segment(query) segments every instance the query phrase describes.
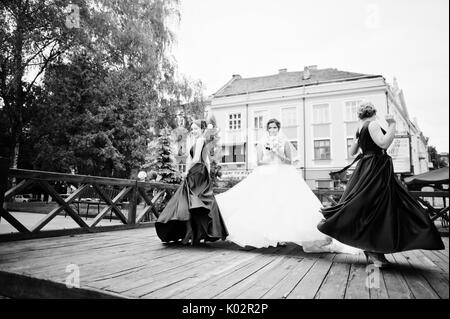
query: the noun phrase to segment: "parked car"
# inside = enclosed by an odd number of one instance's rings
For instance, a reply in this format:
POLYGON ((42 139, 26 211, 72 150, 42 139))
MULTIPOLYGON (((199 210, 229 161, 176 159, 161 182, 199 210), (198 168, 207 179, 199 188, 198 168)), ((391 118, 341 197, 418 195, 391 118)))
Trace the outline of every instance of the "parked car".
POLYGON ((20 194, 22 195, 18 195, 14 196, 14 201, 17 202, 28 202, 32 201, 32 195, 30 194, 20 194))

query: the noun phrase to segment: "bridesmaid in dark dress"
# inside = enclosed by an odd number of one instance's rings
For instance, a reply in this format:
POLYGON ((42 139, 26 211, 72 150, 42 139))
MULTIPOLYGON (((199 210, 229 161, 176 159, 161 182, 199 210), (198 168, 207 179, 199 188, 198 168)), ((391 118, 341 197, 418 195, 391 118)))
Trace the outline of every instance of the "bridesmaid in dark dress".
POLYGON ((318 226, 319 230, 345 244, 363 249, 368 261, 378 267, 388 266, 388 262, 384 254, 416 249, 437 250, 444 249, 444 244, 435 226, 419 203, 414 199, 397 179, 394 173, 392 159, 385 151, 393 141, 395 132, 395 120, 391 117, 385 118, 389 125, 386 133, 375 119, 376 110, 371 103, 365 103, 359 107, 358 116, 363 121, 351 150, 352 154, 356 154, 359 148, 363 151, 358 156, 359 161, 338 204, 334 206, 321 209, 325 219, 320 222, 318 226))
POLYGON ((178 189, 169 201, 154 225, 158 236, 163 242, 177 241, 181 239, 183 244, 197 245, 202 238, 205 241, 215 241, 219 239, 224 240, 228 235, 228 233, 215 199, 209 172, 209 162, 208 155, 210 142, 205 139, 204 135, 206 127, 206 122, 202 120, 195 120, 191 127, 192 133, 196 141, 189 151, 190 161, 188 160, 187 174, 182 183, 178 189))

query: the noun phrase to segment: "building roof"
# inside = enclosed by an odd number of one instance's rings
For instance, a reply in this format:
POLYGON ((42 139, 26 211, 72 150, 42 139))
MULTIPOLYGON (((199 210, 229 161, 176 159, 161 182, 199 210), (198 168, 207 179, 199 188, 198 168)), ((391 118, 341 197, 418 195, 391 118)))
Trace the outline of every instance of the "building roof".
POLYGON ((306 86, 329 82, 338 82, 368 78, 383 77, 380 75, 372 75, 343 71, 333 68, 320 69, 313 68, 309 69, 310 75, 309 79, 303 79, 304 71, 289 72, 282 70, 277 74, 266 76, 247 78, 243 78, 238 75, 234 75, 232 79, 224 86, 214 94, 214 97, 220 97, 244 94, 250 93, 299 87, 304 85, 306 86))

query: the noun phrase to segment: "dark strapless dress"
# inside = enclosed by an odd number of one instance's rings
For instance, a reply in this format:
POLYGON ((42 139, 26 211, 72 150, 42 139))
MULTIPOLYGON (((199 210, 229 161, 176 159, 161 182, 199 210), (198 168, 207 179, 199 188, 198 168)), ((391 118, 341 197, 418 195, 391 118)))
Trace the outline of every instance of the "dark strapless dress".
POLYGON ((328 207, 321 210, 325 218, 319 223, 318 228, 321 232, 330 236, 345 244, 362 249, 366 251, 382 253, 391 253, 415 249, 438 250, 445 248, 441 238, 435 226, 426 213, 424 209, 408 192, 394 174, 392 159, 386 152, 375 144, 370 135, 367 121, 359 133, 359 145, 363 153, 354 171, 340 200, 336 206, 328 207))
MULTIPOLYGON (((186 222, 190 220, 192 228, 194 242, 202 239, 209 241, 223 240, 229 235, 213 193, 213 188, 208 169, 203 161, 203 157, 206 150, 204 145, 202 151, 201 162, 194 164, 189 170, 186 177, 172 197, 156 221, 155 226, 158 237, 164 242, 177 241, 184 238, 186 234, 186 222)), ((193 146, 190 150, 190 156, 193 157, 193 146)))

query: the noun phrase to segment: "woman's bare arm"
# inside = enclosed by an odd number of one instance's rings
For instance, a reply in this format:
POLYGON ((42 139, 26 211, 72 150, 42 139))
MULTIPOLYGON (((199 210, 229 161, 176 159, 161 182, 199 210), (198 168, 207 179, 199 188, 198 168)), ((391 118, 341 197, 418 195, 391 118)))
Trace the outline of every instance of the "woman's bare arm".
POLYGON ((282 162, 290 164, 292 163, 292 157, 291 150, 289 144, 289 142, 285 142, 283 149, 281 152, 277 150, 272 150, 272 153, 282 160, 282 162))
POLYGON ((200 162, 202 150, 203 146, 205 142, 205 139, 201 137, 199 138, 198 138, 196 142, 194 156, 192 161, 192 165, 194 165, 196 163, 200 162))
POLYGON ((383 134, 379 123, 375 121, 372 121, 369 125, 369 132, 372 139, 379 147, 383 149, 387 149, 391 144, 392 143, 395 136, 395 121, 391 120, 392 121, 388 121, 389 125, 386 134, 383 134))
POLYGON ((353 156, 357 154, 359 149, 359 145, 358 138, 355 138, 353 141, 353 142, 350 148, 350 154, 353 156))

